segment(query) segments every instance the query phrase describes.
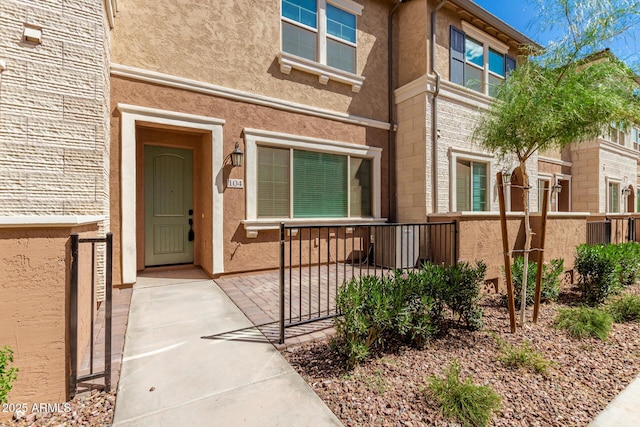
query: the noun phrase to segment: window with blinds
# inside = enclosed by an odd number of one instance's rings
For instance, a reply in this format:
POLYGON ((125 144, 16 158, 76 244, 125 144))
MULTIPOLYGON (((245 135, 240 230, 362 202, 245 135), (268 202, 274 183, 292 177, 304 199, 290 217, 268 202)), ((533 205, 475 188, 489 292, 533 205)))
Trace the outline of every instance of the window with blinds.
POLYGON ((304 150, 258 146, 258 184, 257 211, 258 217, 328 218, 351 217, 370 217, 372 213, 372 168, 370 159, 304 150))
POLYGON ((487 164, 465 160, 457 160, 456 165, 456 211, 483 211, 487 210, 487 164))

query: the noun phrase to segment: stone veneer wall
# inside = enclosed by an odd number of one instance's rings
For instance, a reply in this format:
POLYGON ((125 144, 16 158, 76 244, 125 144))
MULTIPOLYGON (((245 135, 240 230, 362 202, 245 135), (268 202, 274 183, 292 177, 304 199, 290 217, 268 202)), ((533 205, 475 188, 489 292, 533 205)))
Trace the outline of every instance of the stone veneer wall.
MULTIPOLYGON (((73 228, 73 223, 95 222, 95 218, 106 218, 90 228, 93 234, 103 234, 108 230, 109 194, 109 45, 110 29, 103 1, 89 0, 3 0, 0 4, 0 193, 0 308, 0 346, 7 344, 15 350, 15 366, 20 368, 19 377, 10 396, 10 402, 62 402, 67 396, 68 353, 67 326, 69 294, 69 236, 72 232, 87 231, 87 227, 73 228), (41 43, 33 43, 22 40, 25 25, 41 29, 41 43)), ((104 276, 103 253, 98 251, 98 279, 100 284, 104 276)), ((86 337, 87 319, 80 318, 81 334, 86 337)))
MULTIPOLYGON (((574 211, 581 211, 595 213, 607 213, 607 204, 608 180, 612 180, 620 184, 619 188, 622 189, 624 185, 630 184, 637 193, 638 184, 637 167, 637 154, 628 148, 620 147, 613 144, 599 140, 572 145, 571 149, 573 166, 572 171, 572 206, 574 211)), ((620 212, 623 212, 622 199, 620 195, 620 212)))
POLYGON ((109 82, 108 59, 108 28, 102 3, 94 0, 53 0, 45 2, 33 0, 3 0, 0 4, 0 59, 6 61, 6 69, 1 73, 0 95, 0 215, 8 216, 27 215, 106 215, 108 203, 108 119, 109 82), (42 27, 42 43, 38 44, 21 41, 25 24, 42 27))
MULTIPOLYGON (((5 0, 0 3, 0 59, 6 62, 0 78, 0 216, 50 216, 89 215, 106 217, 100 226, 101 235, 108 230, 109 188, 109 67, 109 26, 103 1, 90 0, 53 0, 45 2, 33 0, 5 0), (23 40, 24 25, 42 28, 41 44, 31 43, 23 40)), ((98 252, 99 264, 103 263, 104 253, 98 252)), ((105 276, 101 269, 100 280, 105 276)))

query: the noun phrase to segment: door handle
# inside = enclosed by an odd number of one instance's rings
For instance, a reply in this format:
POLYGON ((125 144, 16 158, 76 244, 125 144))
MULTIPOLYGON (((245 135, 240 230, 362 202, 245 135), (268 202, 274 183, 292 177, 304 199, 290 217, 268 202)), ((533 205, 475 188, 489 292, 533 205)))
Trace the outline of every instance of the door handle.
POLYGON ((193 229, 193 219, 191 218, 189 218, 188 223, 189 221, 189 226, 190 228, 188 234, 188 241, 194 241, 195 237, 195 235, 193 229))

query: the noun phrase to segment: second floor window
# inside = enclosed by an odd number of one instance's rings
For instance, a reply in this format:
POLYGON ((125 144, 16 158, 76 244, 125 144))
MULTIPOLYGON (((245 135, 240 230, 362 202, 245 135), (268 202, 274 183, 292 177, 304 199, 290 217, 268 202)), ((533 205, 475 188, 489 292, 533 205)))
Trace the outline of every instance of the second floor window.
MULTIPOLYGON (((357 6, 354 13, 334 5, 328 0, 282 0, 282 50, 291 54, 352 73, 356 73, 356 18, 357 6)), ((339 4, 348 4, 345 0, 339 4)))
POLYGON ((495 96, 499 85, 517 65, 515 59, 502 52, 505 47, 498 46, 498 42, 494 42, 495 46, 491 46, 491 41, 483 40, 479 37, 473 37, 451 25, 450 30, 450 81, 491 96, 495 96))

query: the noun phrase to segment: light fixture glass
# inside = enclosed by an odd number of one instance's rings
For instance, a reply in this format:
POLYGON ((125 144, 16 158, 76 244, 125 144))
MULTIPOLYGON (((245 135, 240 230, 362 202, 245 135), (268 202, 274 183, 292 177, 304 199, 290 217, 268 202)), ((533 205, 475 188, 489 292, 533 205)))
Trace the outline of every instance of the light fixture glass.
POLYGON ((232 153, 231 154, 231 160, 232 166, 236 167, 237 166, 242 166, 243 160, 243 153, 239 146, 239 142, 236 142, 235 147, 232 153))
POLYGON ((502 180, 504 185, 507 185, 511 183, 511 174, 505 171, 503 171, 502 174, 502 180))

